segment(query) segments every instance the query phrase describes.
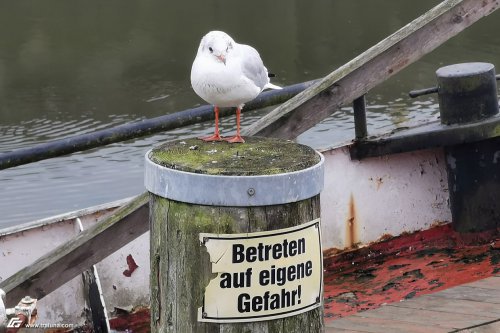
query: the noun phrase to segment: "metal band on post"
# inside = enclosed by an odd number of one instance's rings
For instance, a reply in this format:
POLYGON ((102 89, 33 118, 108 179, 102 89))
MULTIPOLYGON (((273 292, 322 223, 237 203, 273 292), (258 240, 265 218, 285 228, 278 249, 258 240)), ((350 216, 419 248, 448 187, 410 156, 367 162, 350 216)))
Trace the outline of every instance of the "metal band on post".
POLYGON ((165 167, 153 162, 147 157, 151 154, 151 150, 146 154, 145 163, 145 185, 149 192, 168 199, 195 204, 219 206, 233 206, 238 207, 272 205, 283 204, 307 199, 321 192, 323 185, 323 168, 324 158, 321 154, 317 153, 320 159, 319 163, 306 169, 277 175, 243 176, 227 176, 200 174, 181 171, 165 167), (192 191, 195 186, 197 191, 192 191))

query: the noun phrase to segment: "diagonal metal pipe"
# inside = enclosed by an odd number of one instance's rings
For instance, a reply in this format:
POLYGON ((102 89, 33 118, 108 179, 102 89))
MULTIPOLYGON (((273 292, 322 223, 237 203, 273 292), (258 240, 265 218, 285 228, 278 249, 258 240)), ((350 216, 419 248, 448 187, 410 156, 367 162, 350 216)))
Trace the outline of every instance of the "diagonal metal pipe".
MULTIPOLYGON (((212 105, 205 105, 199 107, 188 109, 175 113, 131 123, 124 124, 110 128, 35 145, 35 146, 18 149, 10 152, 0 153, 0 170, 51 158, 57 157, 114 143, 129 140, 210 120, 214 118, 212 105)), ((263 92, 254 100, 246 104, 244 110, 249 111, 282 103, 286 101, 312 85, 316 81, 309 81, 288 86, 282 89, 263 92)), ((232 108, 220 109, 220 116, 222 117, 234 114, 232 108)))

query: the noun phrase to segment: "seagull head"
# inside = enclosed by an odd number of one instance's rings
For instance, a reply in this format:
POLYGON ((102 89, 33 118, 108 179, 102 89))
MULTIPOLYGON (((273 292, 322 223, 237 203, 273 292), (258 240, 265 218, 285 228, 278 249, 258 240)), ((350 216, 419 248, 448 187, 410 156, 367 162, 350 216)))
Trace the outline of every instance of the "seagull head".
POLYGON ((227 34, 221 31, 211 31, 202 38, 199 49, 198 50, 198 54, 202 53, 206 56, 211 57, 216 61, 224 64, 225 66, 227 56, 233 48, 235 43, 233 39, 227 34))

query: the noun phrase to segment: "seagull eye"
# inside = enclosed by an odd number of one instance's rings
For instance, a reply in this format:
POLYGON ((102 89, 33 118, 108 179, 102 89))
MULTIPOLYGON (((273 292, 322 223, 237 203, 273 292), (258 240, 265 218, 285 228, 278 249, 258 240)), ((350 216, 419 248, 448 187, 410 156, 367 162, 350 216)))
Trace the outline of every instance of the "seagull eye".
POLYGON ((213 52, 213 48, 211 47, 209 47, 209 51, 212 53, 213 52))

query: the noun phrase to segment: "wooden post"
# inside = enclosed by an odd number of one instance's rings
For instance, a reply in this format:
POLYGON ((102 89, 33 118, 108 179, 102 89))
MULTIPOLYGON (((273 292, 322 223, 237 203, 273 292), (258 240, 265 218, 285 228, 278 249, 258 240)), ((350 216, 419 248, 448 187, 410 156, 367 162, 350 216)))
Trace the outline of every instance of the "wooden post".
MULTIPOLYGON (((500 214, 500 167, 500 154, 498 148, 500 143, 500 139, 496 137, 491 139, 445 147, 446 160, 450 198, 450 205, 452 216, 452 224, 455 230, 462 232, 476 232, 488 230, 493 230, 499 226, 500 214)), ((486 119, 497 115, 499 111, 495 73, 495 69, 492 64, 484 63, 466 63, 442 67, 437 72, 441 123, 452 126, 486 119)))
POLYGON ((215 276, 207 249, 200 244, 199 233, 227 234, 256 232, 281 229, 302 224, 320 217, 319 193, 323 185, 322 157, 309 147, 278 139, 248 137, 245 144, 229 144, 225 142, 207 143, 197 139, 192 139, 167 143, 149 152, 146 157, 145 184, 150 193, 151 267, 151 332, 323 332, 322 306, 294 316, 273 320, 237 323, 211 323, 198 321, 198 309, 202 304, 206 286, 215 276))

